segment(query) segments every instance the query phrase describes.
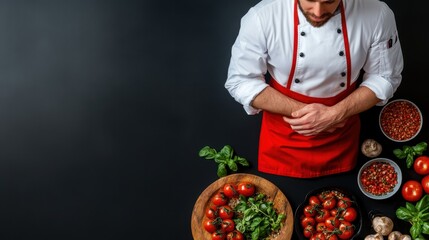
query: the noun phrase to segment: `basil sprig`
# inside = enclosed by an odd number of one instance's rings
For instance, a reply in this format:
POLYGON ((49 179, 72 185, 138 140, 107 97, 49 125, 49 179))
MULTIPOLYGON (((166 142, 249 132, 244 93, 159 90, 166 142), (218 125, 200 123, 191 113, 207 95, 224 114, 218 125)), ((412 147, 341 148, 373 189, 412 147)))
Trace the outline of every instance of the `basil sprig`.
POLYGON ((423 234, 429 235, 429 195, 427 194, 423 197, 414 205, 412 203, 408 202, 405 203, 405 207, 399 207, 396 211, 396 216, 400 219, 409 222, 411 225, 410 232, 412 239, 417 240, 422 240, 426 239, 423 234))
POLYGON ((238 165, 249 166, 249 162, 245 158, 238 156, 234 153, 233 148, 229 145, 225 145, 218 153, 216 149, 207 146, 203 147, 199 152, 199 156, 209 160, 214 160, 218 164, 217 173, 218 177, 222 177, 228 175, 228 168, 230 171, 237 172, 238 170, 238 165))
POLYGON ((267 195, 260 193, 255 196, 246 198, 242 195, 240 195, 238 203, 234 209, 238 217, 234 218, 236 225, 237 230, 243 233, 247 239, 255 240, 264 239, 270 236, 272 233, 281 229, 283 220, 286 218, 286 215, 282 213, 277 213, 273 206, 273 202, 265 200, 267 195))
POLYGON ((425 142, 420 142, 422 143, 419 143, 414 146, 406 146, 408 145, 403 146, 402 150, 400 149, 394 149, 393 152, 396 157, 400 159, 406 159, 406 164, 407 168, 411 168, 414 162, 414 157, 422 155, 425 150, 427 149, 427 145, 429 145, 425 142))

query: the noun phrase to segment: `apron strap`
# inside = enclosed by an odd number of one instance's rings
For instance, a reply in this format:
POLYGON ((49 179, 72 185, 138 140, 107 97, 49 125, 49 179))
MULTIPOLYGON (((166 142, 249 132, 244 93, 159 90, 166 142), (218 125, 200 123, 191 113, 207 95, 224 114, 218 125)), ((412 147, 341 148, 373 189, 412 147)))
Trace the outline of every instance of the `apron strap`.
MULTIPOLYGON (((298 4, 297 0, 295 0, 294 14, 294 18, 293 49, 293 54, 291 68, 286 87, 288 89, 290 89, 295 72, 296 66, 297 55, 298 41, 298 28, 299 24, 298 9, 298 4)), ((347 26, 345 16, 345 11, 344 6, 342 0, 339 5, 341 12, 342 28, 343 38, 345 50, 346 57, 347 73, 347 88, 351 87, 351 59, 350 48, 348 39, 347 26)))

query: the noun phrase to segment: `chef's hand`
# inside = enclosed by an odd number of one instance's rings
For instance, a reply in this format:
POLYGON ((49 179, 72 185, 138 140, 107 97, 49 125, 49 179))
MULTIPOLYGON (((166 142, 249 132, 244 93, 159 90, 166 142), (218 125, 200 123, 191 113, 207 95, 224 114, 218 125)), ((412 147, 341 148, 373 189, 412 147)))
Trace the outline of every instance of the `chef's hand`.
POLYGON ((286 122, 290 124, 291 128, 298 133, 307 136, 315 135, 324 132, 332 132, 339 128, 344 127, 346 120, 339 119, 338 113, 328 106, 321 104, 310 104, 294 112, 292 112, 291 117, 283 117, 286 122))

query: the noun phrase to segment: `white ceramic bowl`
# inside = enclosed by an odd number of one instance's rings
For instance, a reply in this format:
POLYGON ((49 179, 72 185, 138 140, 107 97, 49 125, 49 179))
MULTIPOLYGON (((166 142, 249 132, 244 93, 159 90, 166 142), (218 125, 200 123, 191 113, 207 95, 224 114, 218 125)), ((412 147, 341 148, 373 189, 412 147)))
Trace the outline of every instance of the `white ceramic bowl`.
MULTIPOLYGON (((374 159, 367 161, 360 169, 357 176, 357 182, 360 189, 364 195, 370 198, 378 200, 386 199, 392 196, 400 189, 402 180, 402 173, 400 167, 392 160, 385 158, 374 158, 374 159), (380 182, 392 182, 388 179, 388 174, 382 171, 386 169, 386 168, 396 171, 396 183, 394 186, 386 187, 387 190, 381 193, 376 193, 370 190, 372 188, 369 186, 379 185, 376 187, 380 187, 380 182), (378 181, 372 183, 368 182, 366 184, 362 182, 362 174, 367 175, 368 172, 374 173, 370 176, 377 176, 378 181), (379 169, 375 171, 370 171, 369 168, 379 169), (393 169, 390 168, 393 167, 393 169)), ((394 179, 395 177, 390 177, 390 179, 394 179)))
POLYGON ((405 142, 411 140, 416 137, 419 133, 422 127, 423 123, 423 117, 421 112, 417 105, 410 101, 405 99, 398 99, 390 102, 385 105, 380 112, 379 119, 379 125, 382 132, 387 138, 393 141, 398 142, 405 142))

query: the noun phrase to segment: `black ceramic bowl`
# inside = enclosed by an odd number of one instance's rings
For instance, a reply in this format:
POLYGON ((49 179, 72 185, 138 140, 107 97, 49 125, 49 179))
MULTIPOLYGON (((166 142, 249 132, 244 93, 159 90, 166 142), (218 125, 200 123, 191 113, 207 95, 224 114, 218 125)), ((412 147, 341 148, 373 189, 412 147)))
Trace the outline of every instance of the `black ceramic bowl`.
MULTIPOLYGON (((301 224, 302 217, 304 216, 304 208, 309 204, 309 200, 311 196, 317 196, 323 192, 332 191, 336 192, 340 196, 348 197, 351 201, 351 206, 355 208, 357 217, 352 223, 354 226, 354 233, 352 239, 358 239, 362 226, 362 213, 357 200, 355 196, 351 194, 347 191, 341 188, 337 187, 324 187, 322 188, 316 189, 309 192, 306 196, 304 200, 297 208, 295 212, 294 221, 294 225, 295 231, 298 237, 303 240, 308 239, 304 235, 304 229, 301 224)), ((334 207, 337 208, 337 206, 334 207)))

